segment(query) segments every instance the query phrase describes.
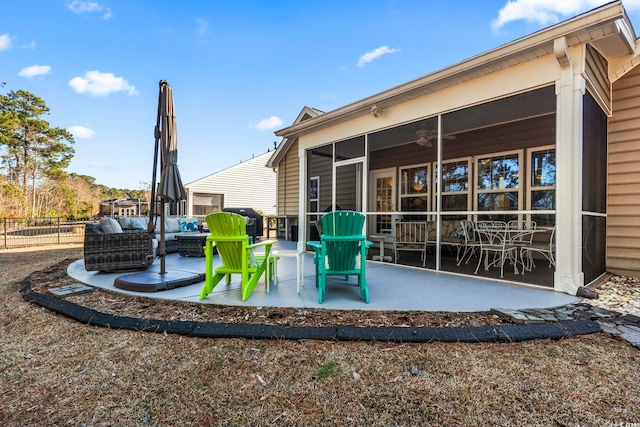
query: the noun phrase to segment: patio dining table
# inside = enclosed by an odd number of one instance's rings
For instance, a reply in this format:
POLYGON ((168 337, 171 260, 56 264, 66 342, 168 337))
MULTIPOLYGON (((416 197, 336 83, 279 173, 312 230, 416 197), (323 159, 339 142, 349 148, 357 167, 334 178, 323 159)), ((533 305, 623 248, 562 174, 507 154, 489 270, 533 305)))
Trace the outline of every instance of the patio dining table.
POLYGON ((514 267, 514 274, 524 274, 525 270, 529 270, 522 255, 523 249, 530 245, 537 233, 548 232, 546 229, 513 229, 497 227, 484 228, 480 226, 475 229, 480 243, 480 256, 476 270, 477 274, 484 256, 484 266, 486 271, 493 266, 500 266, 501 272, 500 277, 503 277, 504 265, 509 260, 514 267), (490 253, 494 255, 493 260, 489 261, 490 253), (520 271, 518 266, 521 266, 520 271))

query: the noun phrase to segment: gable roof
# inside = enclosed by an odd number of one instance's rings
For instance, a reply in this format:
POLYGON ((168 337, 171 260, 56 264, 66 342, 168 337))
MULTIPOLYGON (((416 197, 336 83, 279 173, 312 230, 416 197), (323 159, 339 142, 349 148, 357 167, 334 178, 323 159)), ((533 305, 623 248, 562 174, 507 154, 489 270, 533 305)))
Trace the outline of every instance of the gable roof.
MULTIPOLYGON (((280 162, 293 143, 295 139, 283 138, 281 142, 267 163, 266 167, 274 168, 278 166, 280 162)), ((313 108, 305 106, 298 115, 293 124, 297 124, 324 114, 324 112, 320 110, 313 108)))
POLYGON ((618 0, 595 9, 492 50, 443 69, 308 120, 301 122, 275 132, 277 136, 292 139, 309 132, 315 131, 365 115, 432 93, 502 70, 546 56, 554 54, 554 39, 565 38, 567 47, 588 43, 595 47, 607 60, 631 54, 635 51, 636 36, 631 23, 622 5, 622 1, 618 0))

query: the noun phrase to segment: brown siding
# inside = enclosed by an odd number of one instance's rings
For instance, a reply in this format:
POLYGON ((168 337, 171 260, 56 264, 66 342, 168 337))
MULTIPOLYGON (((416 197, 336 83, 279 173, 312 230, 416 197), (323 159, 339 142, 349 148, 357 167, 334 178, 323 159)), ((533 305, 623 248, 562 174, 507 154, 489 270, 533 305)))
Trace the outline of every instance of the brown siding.
MULTIPOLYGON (((444 141, 443 160, 468 156, 548 145, 553 145, 555 141, 555 114, 545 116, 494 127, 472 131, 456 135, 456 139, 444 141)), ((387 149, 373 151, 370 156, 369 168, 372 170, 436 161, 436 147, 428 149, 417 144, 406 144, 387 149)))
POLYGON ((589 85, 589 88, 596 100, 608 115, 611 113, 611 85, 608 76, 608 67, 606 59, 601 56, 600 53, 589 45, 587 45, 585 72, 585 77, 589 85))
POLYGON ((609 121, 608 183, 607 216, 607 270, 616 273, 640 276, 640 225, 640 66, 613 84, 613 113, 609 121))

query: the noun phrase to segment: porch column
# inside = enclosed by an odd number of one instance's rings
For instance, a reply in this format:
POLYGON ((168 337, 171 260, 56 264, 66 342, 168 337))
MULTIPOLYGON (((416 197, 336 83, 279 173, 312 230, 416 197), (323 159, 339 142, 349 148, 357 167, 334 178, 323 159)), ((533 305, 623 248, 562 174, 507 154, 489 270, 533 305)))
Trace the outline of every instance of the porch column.
POLYGON ((302 148, 300 143, 298 143, 299 171, 298 178, 299 176, 299 202, 297 250, 304 251, 306 246, 307 236, 307 219, 306 212, 307 206, 306 202, 307 190, 306 184, 308 171, 307 172, 306 150, 302 148))
POLYGON ((581 237, 582 219, 581 215, 582 199, 581 179, 582 173, 582 141, 583 97, 585 93, 585 82, 580 72, 580 66, 573 64, 564 36, 554 41, 554 51, 560 67, 559 78, 556 82, 557 107, 556 116, 556 267, 554 278, 554 290, 575 295, 584 282, 581 259, 581 237))

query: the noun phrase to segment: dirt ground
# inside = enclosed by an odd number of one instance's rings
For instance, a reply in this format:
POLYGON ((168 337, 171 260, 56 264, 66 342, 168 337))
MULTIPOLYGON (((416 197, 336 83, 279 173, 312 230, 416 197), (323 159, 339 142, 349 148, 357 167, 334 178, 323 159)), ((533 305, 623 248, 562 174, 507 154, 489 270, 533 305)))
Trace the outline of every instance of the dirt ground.
MULTIPOLYGON (((88 426, 317 425, 519 425, 585 426, 639 424, 640 364, 639 352, 624 342, 598 334, 557 341, 542 340, 517 343, 442 344, 397 344, 348 342, 210 339, 99 328, 81 324, 21 300, 19 290, 22 280, 30 275, 36 291, 66 283, 65 264, 83 255, 79 247, 0 252, 0 426, 84 425, 88 426)), ((249 319, 282 324, 366 324, 465 325, 501 321, 485 313, 459 315, 455 313, 400 313, 398 318, 384 312, 370 312, 365 315, 321 310, 306 312, 240 312, 234 309, 206 310, 186 304, 151 303, 143 298, 127 298, 104 291, 77 296, 77 302, 107 311, 170 319, 192 318, 224 321, 249 319)))

